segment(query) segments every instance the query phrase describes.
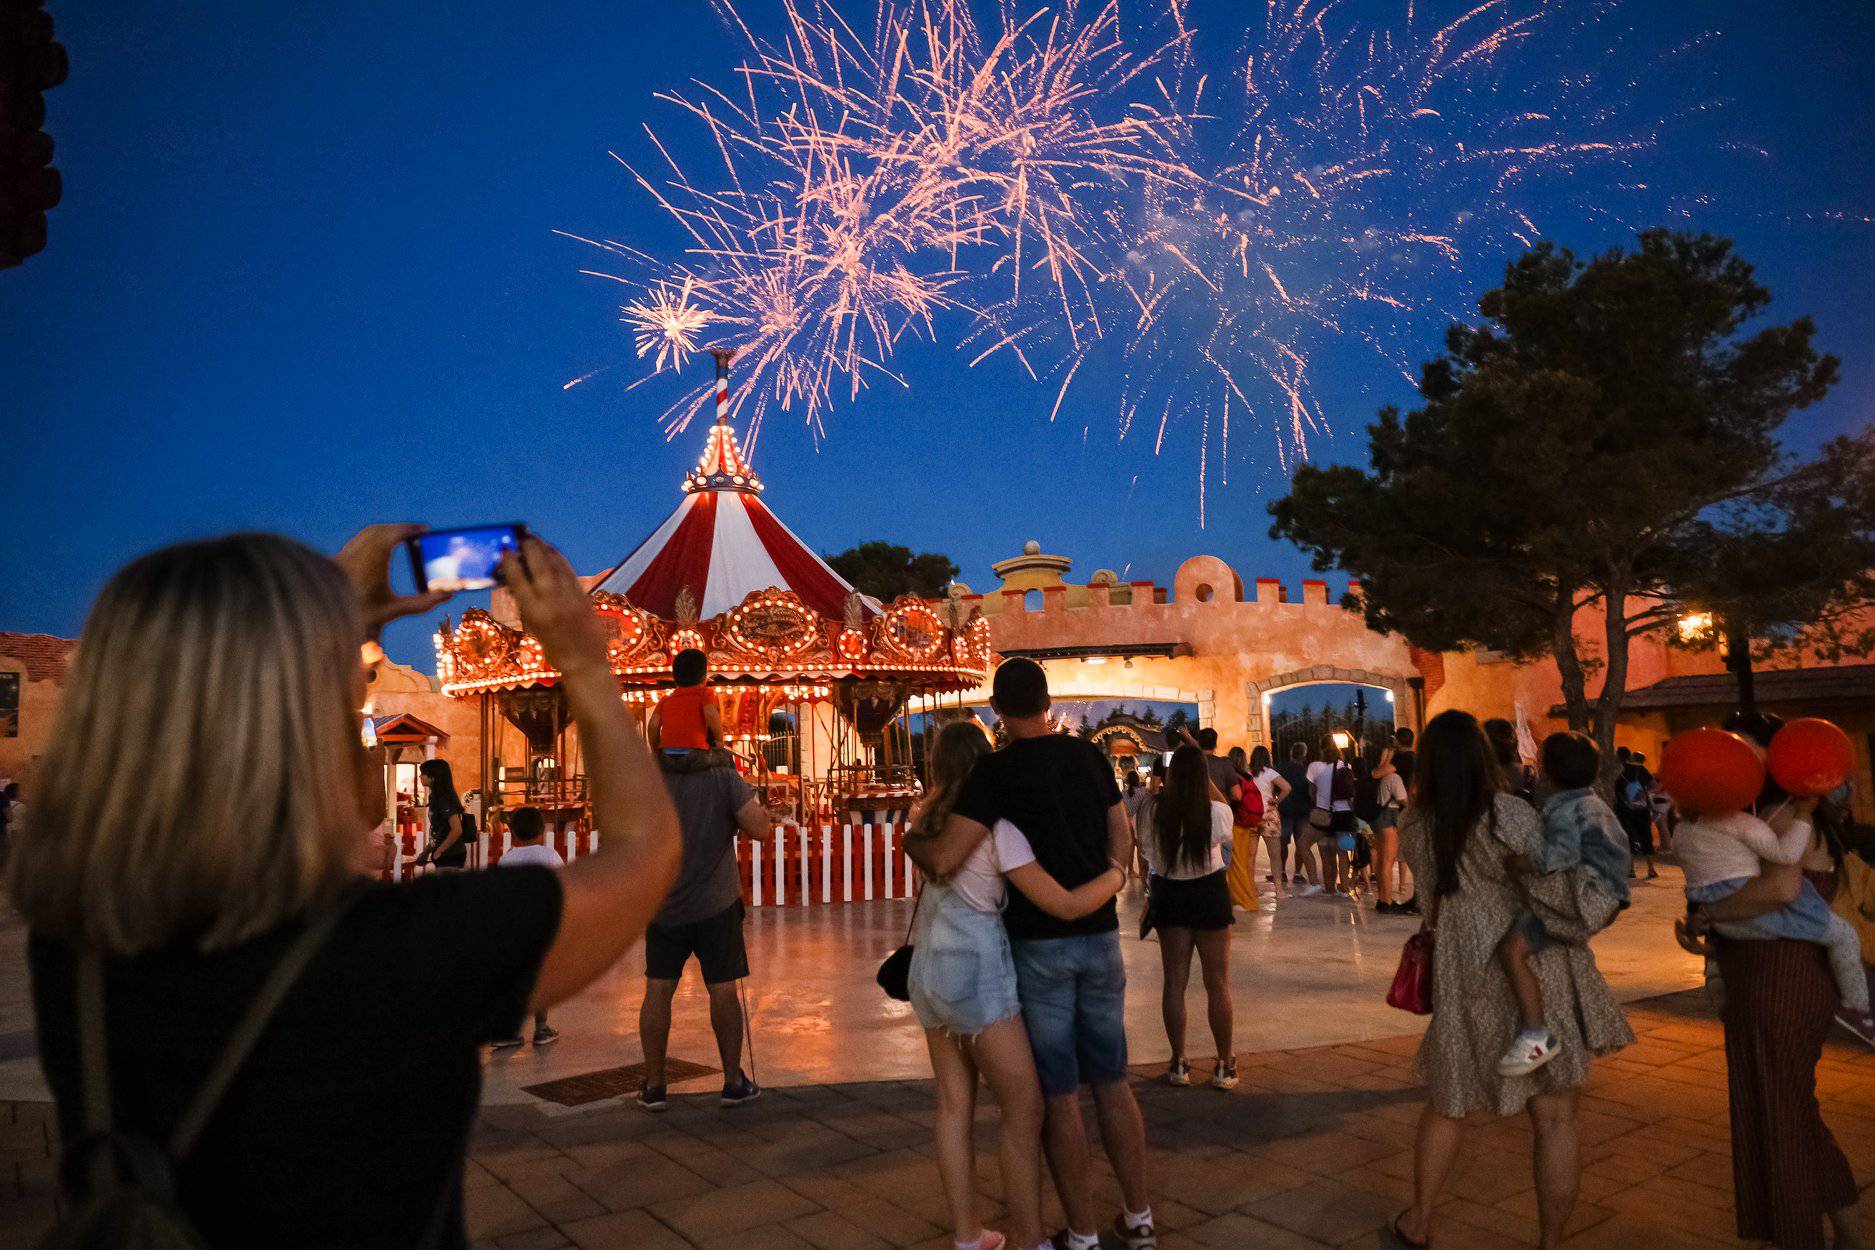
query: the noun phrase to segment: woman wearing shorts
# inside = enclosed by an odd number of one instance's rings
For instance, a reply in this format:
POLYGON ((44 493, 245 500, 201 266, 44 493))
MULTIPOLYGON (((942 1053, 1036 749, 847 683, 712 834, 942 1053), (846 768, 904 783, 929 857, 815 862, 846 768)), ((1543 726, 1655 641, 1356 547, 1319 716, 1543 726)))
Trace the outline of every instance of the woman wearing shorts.
MULTIPOLYGON (((918 907, 909 977, 910 1000, 927 1037, 937 1090, 936 1146, 941 1179, 952 1211, 954 1243, 963 1250, 999 1250, 1007 1243, 1003 1234, 982 1228, 975 1189, 974 1120, 979 1073, 995 1094, 1001 1112, 1000 1155, 1004 1197, 1018 1250, 1049 1246, 1041 1233, 1040 1188, 1042 1100, 1028 1035, 1021 1018, 1014 961, 1001 915, 1005 899, 1005 876, 1037 906, 1062 920, 1083 917, 1105 904, 1125 883, 1124 869, 1115 863, 1105 874, 1069 892, 1036 862, 1026 838, 1012 823, 1000 820, 949 879, 925 883, 918 907)), ((988 736, 976 720, 945 725, 934 742, 927 766, 926 797, 913 819, 913 837, 932 837, 942 831, 958 792, 976 761, 992 749, 988 736)))
POLYGON ((1137 835, 1153 868, 1148 922, 1159 931, 1164 974, 1163 1017, 1172 1055, 1167 1080, 1179 1087, 1190 1083, 1189 1065, 1185 1057, 1187 988, 1194 949, 1202 965, 1209 1020, 1217 1055, 1211 1084, 1220 1089, 1233 1089, 1238 1081, 1232 1045, 1233 1014, 1228 976, 1229 930, 1234 921, 1221 848, 1232 837, 1233 819, 1230 805, 1210 799, 1205 759, 1197 747, 1183 747, 1174 753, 1162 792, 1143 811, 1137 835))

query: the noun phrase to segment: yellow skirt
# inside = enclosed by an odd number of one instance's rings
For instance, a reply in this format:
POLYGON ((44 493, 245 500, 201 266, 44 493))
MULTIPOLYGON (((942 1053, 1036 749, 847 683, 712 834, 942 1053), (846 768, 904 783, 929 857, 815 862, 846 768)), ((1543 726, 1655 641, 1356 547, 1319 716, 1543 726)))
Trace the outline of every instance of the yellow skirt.
POLYGON ((1260 842, 1258 826, 1235 825, 1234 830, 1232 860, 1227 872, 1227 881, 1232 902, 1235 906, 1253 910, 1258 906, 1259 896, 1254 873, 1260 842))

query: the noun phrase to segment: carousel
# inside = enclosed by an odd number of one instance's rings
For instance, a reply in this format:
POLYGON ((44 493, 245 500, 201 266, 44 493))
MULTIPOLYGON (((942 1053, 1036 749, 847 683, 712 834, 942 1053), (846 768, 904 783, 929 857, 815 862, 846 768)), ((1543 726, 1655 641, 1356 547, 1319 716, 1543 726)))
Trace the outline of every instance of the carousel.
MULTIPOLYGON (((764 486, 748 463, 728 420, 727 353, 717 353, 716 415, 699 462, 682 482, 682 499, 666 520, 618 565, 593 580, 590 597, 607 630, 610 665, 640 725, 672 686, 671 659, 686 648, 705 651, 737 764, 782 822, 818 825, 890 820, 915 799, 919 753, 906 707, 916 697, 921 707, 981 685, 992 663, 988 622, 953 600, 936 603, 908 597, 886 604, 856 592, 763 503, 764 486)), ((558 828, 586 829, 586 778, 562 693, 537 641, 522 629, 510 598, 497 589, 489 612, 473 609, 441 623, 436 642, 443 693, 480 703, 486 810, 491 814, 519 805, 541 807, 558 828)))

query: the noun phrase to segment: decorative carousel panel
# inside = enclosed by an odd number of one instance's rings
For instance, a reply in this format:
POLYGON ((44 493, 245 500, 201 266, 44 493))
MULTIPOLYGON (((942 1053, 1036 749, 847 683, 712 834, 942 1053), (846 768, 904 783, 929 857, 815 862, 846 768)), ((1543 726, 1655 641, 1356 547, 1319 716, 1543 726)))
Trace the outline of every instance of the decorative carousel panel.
POLYGON ((513 638, 482 609, 471 609, 465 612, 460 623, 450 637, 449 645, 453 655, 455 672, 470 681, 498 675, 509 662, 513 652, 513 638))
POLYGON ((973 614, 973 618, 960 636, 956 652, 958 661, 968 667, 986 671, 990 666, 992 651, 989 621, 979 612, 973 614))
POLYGON ((793 592, 771 588, 753 593, 719 619, 720 641, 729 649, 768 661, 776 661, 797 657, 818 643, 820 633, 818 619, 793 592))
POLYGON ((919 661, 930 661, 943 650, 948 640, 945 626, 935 611, 921 600, 902 598, 888 608, 879 629, 879 637, 883 649, 892 654, 919 661))
POLYGON ((657 625, 654 619, 620 595, 600 591, 593 596, 595 608, 606 636, 608 658, 615 669, 641 661, 656 643, 657 625))
POLYGON ((831 651, 834 658, 843 664, 856 665, 864 661, 868 652, 868 644, 865 629, 850 625, 834 631, 831 643, 831 651))

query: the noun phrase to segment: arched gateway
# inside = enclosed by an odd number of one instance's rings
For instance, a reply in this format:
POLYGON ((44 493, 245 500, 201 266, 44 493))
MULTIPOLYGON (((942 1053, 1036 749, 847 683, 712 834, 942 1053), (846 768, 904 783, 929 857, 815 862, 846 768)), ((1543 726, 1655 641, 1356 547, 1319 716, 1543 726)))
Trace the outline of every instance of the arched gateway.
MULTIPOLYGON (((965 607, 980 608, 989 624, 992 646, 1004 656, 1029 655, 1047 668, 1052 691, 1059 700, 1126 699, 1195 705, 1200 723, 1217 728, 1226 746, 1268 744, 1268 695, 1306 684, 1345 683, 1374 686, 1391 694, 1396 723, 1416 727, 1424 719, 1422 657, 1401 640, 1367 630, 1360 616, 1330 601, 1326 581, 1305 580, 1298 600, 1276 579, 1243 580, 1231 566, 1214 556, 1195 556, 1182 563, 1169 590, 1148 581, 1125 583, 1109 570, 1096 571, 1084 585, 1065 581, 1069 558, 1045 554, 1031 541, 1022 554, 993 566, 1002 586, 984 595, 958 584, 952 591, 965 607)), ((987 701, 987 688, 963 694, 964 702, 987 701)))

